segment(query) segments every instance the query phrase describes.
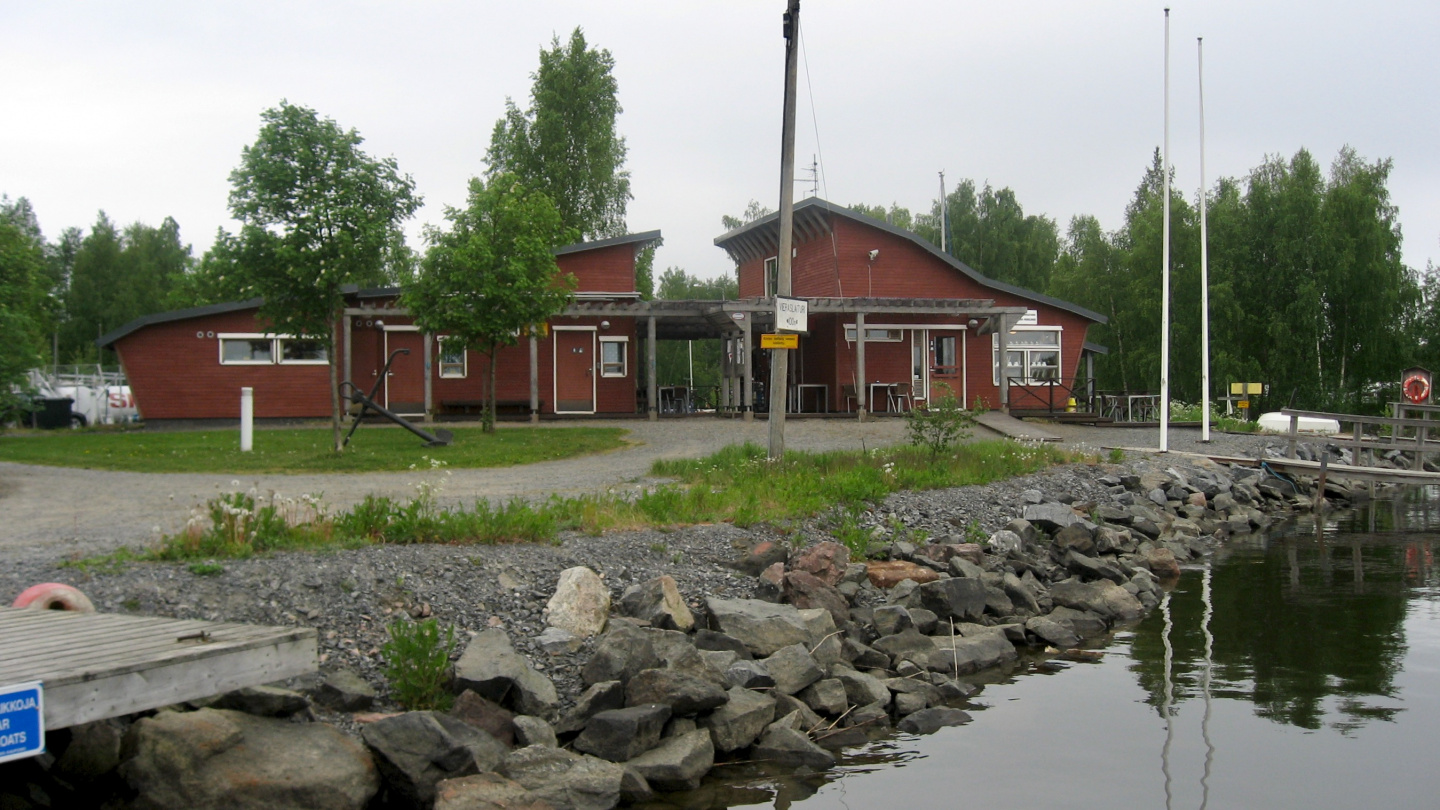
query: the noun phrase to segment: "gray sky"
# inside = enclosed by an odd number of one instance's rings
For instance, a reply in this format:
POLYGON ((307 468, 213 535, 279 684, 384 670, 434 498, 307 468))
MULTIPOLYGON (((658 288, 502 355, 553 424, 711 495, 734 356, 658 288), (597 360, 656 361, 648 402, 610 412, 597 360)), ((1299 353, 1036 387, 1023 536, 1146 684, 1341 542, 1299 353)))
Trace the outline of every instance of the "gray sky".
MULTIPOLYGON (((441 224, 445 205, 462 205, 467 178, 483 172, 483 153, 508 95, 524 108, 540 48, 581 25, 591 43, 614 54, 634 197, 627 216, 631 230, 663 229, 666 242, 655 263, 709 276, 732 268, 714 243, 723 213, 738 214, 752 197, 775 208, 778 192, 784 0, 559 2, 157 2, 93 3, 0 1, 0 192, 32 200, 48 239, 70 226, 89 228, 101 208, 119 225, 174 216, 198 257, 210 245, 217 227, 235 228, 227 212, 228 175, 258 131, 260 111, 288 98, 360 132, 371 155, 394 156, 427 201, 409 232, 419 249, 419 223, 441 224)), ((837 203, 898 204, 923 211, 938 194, 938 173, 1011 187, 1028 213, 1047 213, 1064 229, 1073 215, 1089 212, 1114 229, 1163 135, 1163 2, 1008 2, 804 0, 797 149, 801 165, 820 155, 823 196, 837 203)), ((1418 269, 1440 254, 1440 91, 1440 3, 1242 2, 1171 2, 1171 158, 1180 188, 1193 198, 1199 187, 1196 36, 1205 37, 1207 178, 1244 175, 1270 153, 1289 157, 1303 145, 1326 167, 1346 143, 1367 159, 1394 158, 1390 188, 1403 222, 1405 262, 1418 269)))

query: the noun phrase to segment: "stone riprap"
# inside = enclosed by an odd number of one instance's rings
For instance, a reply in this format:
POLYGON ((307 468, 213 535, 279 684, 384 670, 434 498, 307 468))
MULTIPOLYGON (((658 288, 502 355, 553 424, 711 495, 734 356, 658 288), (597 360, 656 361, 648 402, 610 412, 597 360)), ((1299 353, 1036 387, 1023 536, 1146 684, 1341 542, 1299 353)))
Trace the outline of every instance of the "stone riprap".
MULTIPOLYGON (((779 767, 827 769, 845 749, 891 733, 925 734, 970 721, 963 702, 977 691, 968 676, 1091 643, 1148 612, 1180 571, 1232 534, 1265 528, 1279 513, 1312 506, 1308 491, 1246 469, 1167 459, 1122 465, 1069 467, 1014 482, 934 493, 898 493, 864 515, 878 558, 853 563, 842 546, 817 536, 821 521, 789 527, 788 535, 815 541, 789 544, 765 531, 722 526, 683 530, 709 542, 709 555, 639 577, 634 549, 571 564, 505 568, 487 602, 524 604, 508 620, 483 607, 477 620, 459 577, 442 577, 423 603, 442 619, 461 616, 462 644, 453 671, 454 713, 406 712, 365 716, 348 712, 394 708, 375 687, 378 651, 352 643, 333 650, 324 677, 304 686, 315 699, 282 690, 252 689, 158 714, 68 732, 74 752, 62 745, 15 784, 52 789, 62 799, 85 795, 71 783, 46 782, 45 767, 119 785, 156 807, 206 807, 217 802, 214 785, 246 785, 269 807, 361 807, 376 800, 392 807, 610 807, 696 786, 718 761, 765 760, 779 767), (108 741, 118 752, 81 759, 88 740, 108 741)), ((384 616, 400 613, 368 606, 353 587, 342 602, 384 616)), ((278 580, 267 580, 261 598, 274 599, 284 591, 278 580)))

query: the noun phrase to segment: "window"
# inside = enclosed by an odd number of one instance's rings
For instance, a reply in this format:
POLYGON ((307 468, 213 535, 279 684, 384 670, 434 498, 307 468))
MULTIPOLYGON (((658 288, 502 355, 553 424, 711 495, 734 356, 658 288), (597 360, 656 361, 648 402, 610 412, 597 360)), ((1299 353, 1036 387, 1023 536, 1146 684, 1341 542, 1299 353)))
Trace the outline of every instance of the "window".
POLYGON ((778 280, 779 276, 778 263, 778 256, 765 259, 764 264, 764 297, 769 298, 777 294, 779 285, 778 280))
MULTIPOLYGON (((1061 379, 1060 358, 1061 330, 1056 328, 1028 328, 1020 327, 1008 334, 1005 364, 1005 373, 1012 384, 1035 385, 1057 382, 1061 379)), ((995 383, 999 385, 998 372, 998 334, 992 340, 992 362, 997 368, 995 383)))
POLYGON ((218 335, 220 347, 220 364, 225 365, 319 365, 329 363, 328 351, 323 341, 311 338, 302 338, 289 335, 274 335, 235 333, 223 333, 218 335))
POLYGON ((279 338, 278 342, 280 346, 279 362, 283 364, 324 364, 328 362, 328 352, 322 341, 311 339, 287 338, 279 338))
POLYGON ((628 338, 617 338, 601 337, 600 342, 600 368, 602 377, 627 377, 628 338))
POLYGON ((455 338, 438 337, 439 373, 440 378, 465 378, 467 374, 467 353, 464 346, 455 338))
POLYGON ((935 364, 937 371, 943 374, 954 374, 958 365, 956 348, 958 339, 954 336, 936 336, 935 341, 935 364))
POLYGON ((221 336, 220 341, 220 364, 270 364, 274 362, 273 340, 265 337, 237 336, 221 336))
MULTIPOLYGON (((903 337, 903 330, 896 328, 890 328, 880 327, 876 328, 866 327, 866 342, 900 342, 903 337)), ((855 324, 846 324, 845 329, 845 340, 852 343, 855 339, 856 329, 855 324)))

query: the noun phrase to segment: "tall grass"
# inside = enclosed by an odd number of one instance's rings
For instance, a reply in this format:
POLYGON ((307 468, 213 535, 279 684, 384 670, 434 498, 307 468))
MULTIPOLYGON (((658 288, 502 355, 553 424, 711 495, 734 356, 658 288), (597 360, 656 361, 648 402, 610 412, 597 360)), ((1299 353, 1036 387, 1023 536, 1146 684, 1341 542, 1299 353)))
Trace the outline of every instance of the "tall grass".
MULTIPOLYGON (((476 544, 553 542, 564 529, 594 534, 617 530, 724 522, 743 526, 830 514, 836 530, 859 555, 866 551, 857 518, 864 508, 897 491, 934 489, 979 484, 1032 473, 1051 465, 1089 459, 1049 445, 1002 440, 967 444, 940 455, 912 446, 898 446, 865 452, 791 453, 774 462, 763 448, 751 444, 731 446, 703 459, 656 462, 651 473, 676 480, 638 495, 590 495, 533 502, 516 499, 497 505, 481 500, 469 507, 443 508, 436 499, 443 482, 422 482, 408 501, 370 495, 350 509, 329 516, 317 498, 283 499, 251 492, 222 495, 197 512, 183 532, 165 538, 144 557, 166 560, 241 557, 268 551, 340 545, 437 543, 476 544)), ((432 471, 443 476, 444 471, 432 462, 432 471)))

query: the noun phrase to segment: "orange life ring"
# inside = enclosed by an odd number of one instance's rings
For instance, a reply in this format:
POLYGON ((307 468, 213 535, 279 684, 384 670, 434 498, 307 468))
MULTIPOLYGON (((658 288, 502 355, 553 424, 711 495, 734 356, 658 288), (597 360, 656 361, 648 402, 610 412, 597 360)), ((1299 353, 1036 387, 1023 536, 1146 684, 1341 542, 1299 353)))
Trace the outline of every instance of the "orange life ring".
POLYGON ((1407 399, 1413 404, 1422 404, 1428 400, 1431 389, 1430 382, 1422 376, 1416 375, 1405 379, 1403 386, 1403 391, 1407 399))
POLYGON ((73 611, 87 613, 95 612, 94 605, 84 594, 74 587, 59 583, 43 583, 31 587, 22 592, 13 602, 12 607, 19 608, 73 611))

